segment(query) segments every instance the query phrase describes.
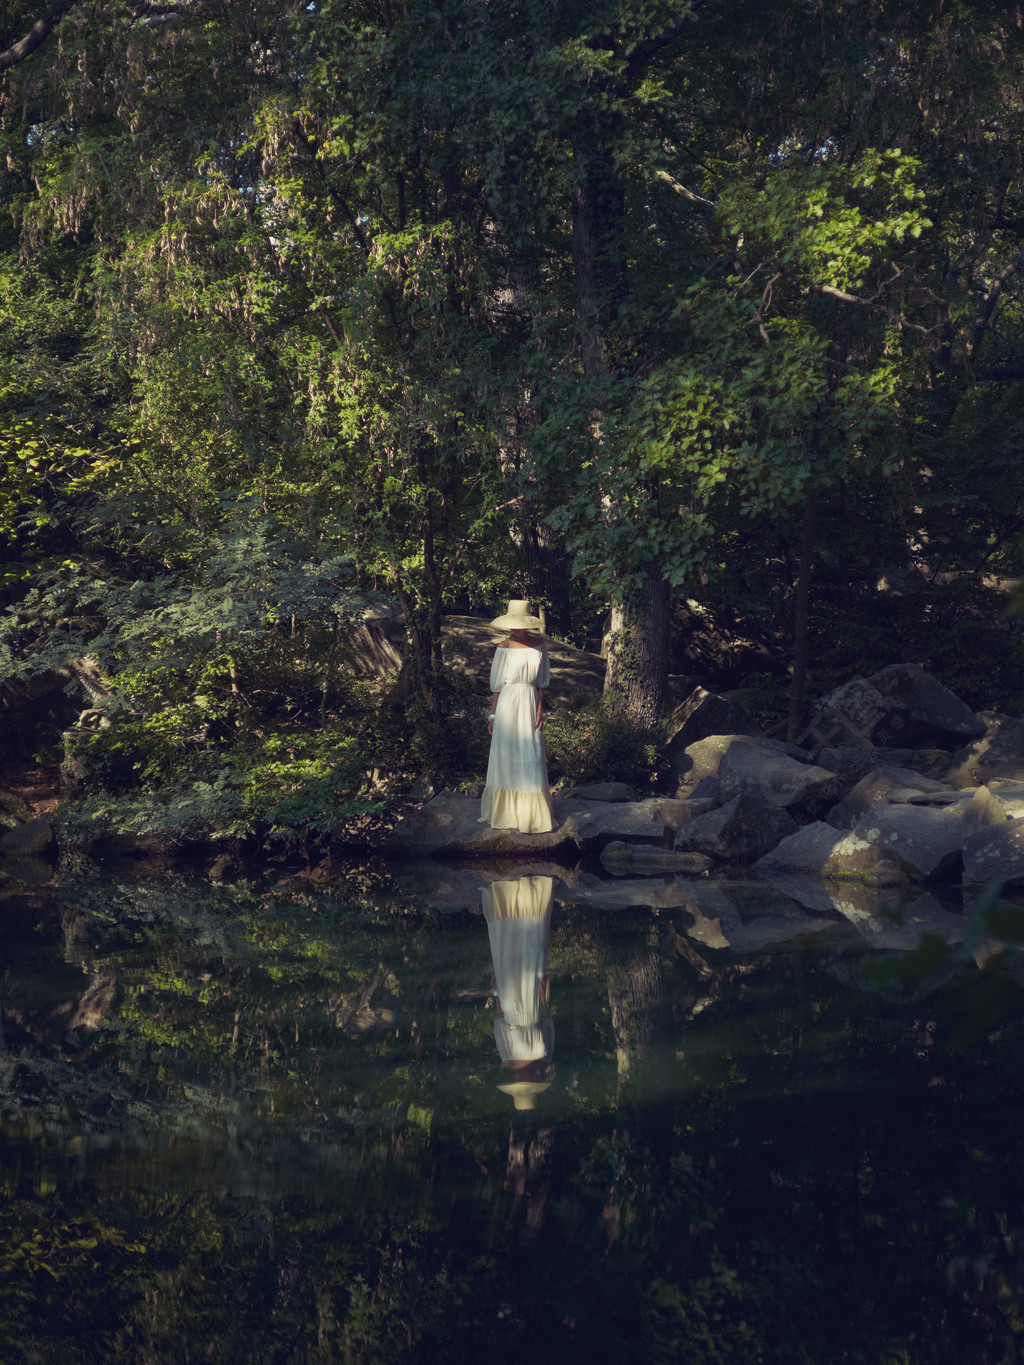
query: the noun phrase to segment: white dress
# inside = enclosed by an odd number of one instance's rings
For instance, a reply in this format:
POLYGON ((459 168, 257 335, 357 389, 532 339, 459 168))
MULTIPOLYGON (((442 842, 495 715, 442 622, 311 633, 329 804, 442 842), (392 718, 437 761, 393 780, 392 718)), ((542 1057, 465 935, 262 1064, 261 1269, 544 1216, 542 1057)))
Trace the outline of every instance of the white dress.
POLYGON ((482 890, 482 910, 487 923, 496 985, 501 1012, 494 1025, 495 1040, 502 1062, 534 1061, 551 1056, 554 1044, 554 1024, 544 1016, 541 984, 545 976, 553 896, 553 878, 540 876, 525 876, 514 880, 497 881, 482 890))
POLYGON ((550 670, 546 651, 533 647, 499 646, 495 652, 490 674, 490 691, 499 693, 492 735, 485 788, 481 800, 480 823, 489 823, 494 829, 513 829, 525 833, 550 832, 554 826, 549 792, 543 731, 536 727, 537 690, 549 686, 550 670))

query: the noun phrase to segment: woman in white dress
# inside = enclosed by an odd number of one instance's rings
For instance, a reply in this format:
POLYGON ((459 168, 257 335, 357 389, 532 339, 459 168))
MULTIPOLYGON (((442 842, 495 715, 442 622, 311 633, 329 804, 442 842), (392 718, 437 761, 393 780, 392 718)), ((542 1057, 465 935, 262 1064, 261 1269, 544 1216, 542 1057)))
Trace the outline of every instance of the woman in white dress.
POLYGON ((547 650, 539 634, 540 620, 528 612, 528 600, 511 600, 507 614, 497 617, 491 624, 508 630, 508 636, 496 648, 490 675, 491 704, 488 725, 491 741, 485 788, 481 800, 481 821, 496 829, 513 829, 525 833, 549 832, 554 828, 543 738, 543 697, 551 678, 547 650))

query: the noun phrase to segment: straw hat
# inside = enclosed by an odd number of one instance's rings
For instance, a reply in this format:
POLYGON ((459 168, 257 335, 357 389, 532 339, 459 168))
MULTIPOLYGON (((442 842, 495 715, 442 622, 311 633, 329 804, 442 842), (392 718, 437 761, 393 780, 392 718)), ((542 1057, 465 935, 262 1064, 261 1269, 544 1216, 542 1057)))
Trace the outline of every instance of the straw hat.
POLYGON ((509 601, 508 612, 496 618, 489 624, 495 627, 506 629, 517 629, 539 631, 543 628, 540 619, 529 612, 529 599, 518 600, 514 599, 509 601))
POLYGON ((497 1088, 503 1092, 512 1096, 515 1110, 533 1110, 536 1106, 536 1096, 541 1093, 551 1088, 551 1081, 541 1082, 517 1081, 500 1084, 497 1088))

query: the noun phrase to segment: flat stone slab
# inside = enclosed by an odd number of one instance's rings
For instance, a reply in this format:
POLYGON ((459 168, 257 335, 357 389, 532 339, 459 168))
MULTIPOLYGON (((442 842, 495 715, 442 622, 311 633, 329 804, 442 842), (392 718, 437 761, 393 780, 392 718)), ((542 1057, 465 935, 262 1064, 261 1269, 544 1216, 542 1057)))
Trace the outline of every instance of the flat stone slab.
POLYGON ((629 803, 610 803, 558 798, 553 802, 555 818, 559 823, 573 819, 576 825, 575 842, 581 853, 597 854, 609 843, 618 841, 635 844, 647 843, 662 846, 670 845, 674 831, 661 820, 659 812, 665 801, 655 798, 629 803))
POLYGON ((668 872, 678 872, 703 876, 713 865, 715 860, 702 854, 644 844, 633 844, 617 841, 605 846, 600 855, 601 864, 615 875, 639 874, 644 875, 656 875, 668 872))
POLYGON ((663 802, 656 797, 625 804, 556 798, 553 805, 556 829, 547 834, 522 834, 513 830, 495 830, 479 822, 480 800, 444 791, 397 823, 382 851, 392 857, 425 858, 537 858, 567 849, 596 855, 611 841, 669 846, 674 832, 656 816, 663 802))
POLYGON ((480 800, 447 792, 443 792, 419 809, 400 820, 382 849, 388 856, 414 858, 443 857, 456 858, 535 857, 577 847, 577 825, 574 817, 565 818, 550 834, 523 834, 513 830, 496 830, 479 823, 480 800))

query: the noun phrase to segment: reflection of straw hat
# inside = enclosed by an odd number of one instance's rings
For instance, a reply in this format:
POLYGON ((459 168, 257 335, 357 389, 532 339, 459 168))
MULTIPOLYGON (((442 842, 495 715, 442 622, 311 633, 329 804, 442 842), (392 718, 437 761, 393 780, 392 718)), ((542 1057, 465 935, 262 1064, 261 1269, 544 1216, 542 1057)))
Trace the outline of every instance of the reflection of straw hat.
POLYGON ((529 612, 529 599, 509 600, 509 605, 507 613, 496 618, 490 623, 492 626, 507 629, 518 629, 540 631, 542 627, 540 619, 529 612))
POLYGON ((542 1082, 516 1081, 500 1084, 497 1088, 503 1092, 512 1096, 515 1110, 533 1110, 536 1106, 536 1096, 552 1087, 550 1081, 542 1082))

